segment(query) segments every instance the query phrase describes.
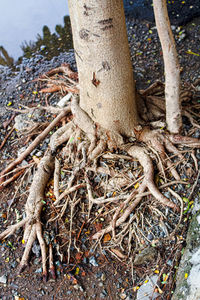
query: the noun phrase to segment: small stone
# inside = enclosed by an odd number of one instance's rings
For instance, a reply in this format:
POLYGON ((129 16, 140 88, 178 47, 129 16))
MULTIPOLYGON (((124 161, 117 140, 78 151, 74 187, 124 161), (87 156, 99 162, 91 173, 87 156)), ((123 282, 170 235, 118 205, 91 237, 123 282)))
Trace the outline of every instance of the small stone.
POLYGON ((98 265, 98 264, 94 256, 93 256, 89 258, 89 263, 94 266, 97 267, 98 265))
POLYGON ((11 281, 10 286, 14 289, 18 289, 19 287, 19 286, 12 282, 11 281))
POLYGON ((159 295, 158 293, 154 292, 154 288, 157 282, 158 278, 158 276, 156 275, 154 275, 146 279, 145 282, 140 288, 137 293, 137 297, 136 300, 145 299, 143 300, 148 300, 150 299, 155 300, 159 295))
POLYGON ((186 36, 185 32, 184 34, 183 32, 180 36, 179 34, 179 40, 183 40, 186 36))
POLYGON ((17 264, 16 260, 15 262, 14 260, 11 264, 12 269, 13 268, 16 268, 17 264))
POLYGON ((100 293, 100 298, 103 299, 105 298, 105 295, 102 293, 100 293))
POLYGON ((71 295, 72 293, 72 291, 67 291, 66 293, 67 295, 71 295))
POLYGON ((41 157, 43 155, 42 151, 38 151, 35 155, 38 157, 41 157))
POLYGON ((103 273, 101 272, 97 272, 96 274, 96 278, 99 279, 100 279, 103 273))
POLYGON ((101 280, 104 281, 106 280, 106 277, 104 272, 101 276, 101 280))
POLYGON ((154 260, 157 255, 157 250, 155 248, 151 247, 146 247, 148 248, 143 249, 140 253, 136 255, 134 262, 135 265, 139 265, 150 261, 151 263, 154 260))
POLYGON ((0 275, 0 283, 5 284, 7 283, 7 276, 6 275, 2 275, 1 277, 0 275))
POLYGON ((127 298, 127 295, 125 293, 121 293, 120 295, 120 299, 124 299, 123 300, 127 298))
POLYGON ((104 289, 100 294, 100 298, 106 298, 108 294, 106 290, 104 289))
POLYGON ((154 238, 152 233, 149 233, 147 237, 150 241, 154 239, 152 238, 154 238))
POLYGON ((32 252, 38 257, 40 257, 40 249, 41 251, 40 245, 35 242, 34 243, 32 247, 32 252))
POLYGON ((42 273, 42 268, 37 268, 39 269, 36 269, 35 273, 42 273))

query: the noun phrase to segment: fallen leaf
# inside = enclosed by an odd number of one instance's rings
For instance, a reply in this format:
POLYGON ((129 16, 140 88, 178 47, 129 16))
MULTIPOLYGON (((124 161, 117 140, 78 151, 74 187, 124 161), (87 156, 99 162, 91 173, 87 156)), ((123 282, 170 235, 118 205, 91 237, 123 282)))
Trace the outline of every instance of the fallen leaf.
POLYGON ((77 252, 75 256, 76 262, 79 263, 80 263, 82 259, 82 255, 84 255, 80 252, 77 252))
POLYGON ((100 231, 102 228, 102 224, 100 223, 96 223, 94 224, 96 232, 100 231))
POLYGON ((110 241, 111 239, 111 235, 108 233, 104 235, 103 241, 104 243, 110 241))
POLYGON ((125 255, 118 250, 113 248, 111 248, 111 251, 120 258, 123 259, 127 258, 126 257, 125 255))

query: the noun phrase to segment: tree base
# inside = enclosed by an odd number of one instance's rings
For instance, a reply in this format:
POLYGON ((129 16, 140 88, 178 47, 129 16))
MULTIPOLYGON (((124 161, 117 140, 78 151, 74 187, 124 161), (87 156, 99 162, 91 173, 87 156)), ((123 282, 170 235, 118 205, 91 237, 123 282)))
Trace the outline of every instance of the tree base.
MULTIPOLYGON (((25 225, 23 241, 26 247, 19 266, 20 272, 27 264, 33 243, 38 238, 41 249, 43 272, 43 279, 47 280, 47 269, 46 264, 47 256, 45 243, 42 234, 42 228, 40 217, 44 202, 44 191, 51 175, 54 171, 54 189, 55 201, 53 205, 59 213, 54 219, 61 219, 68 207, 70 215, 68 246, 68 262, 70 258, 70 249, 72 241, 72 231, 74 212, 82 200, 87 207, 88 224, 95 222, 95 217, 90 217, 95 205, 98 210, 106 209, 110 219, 109 223, 92 235, 91 239, 96 240, 95 246, 101 241, 105 241, 106 234, 112 248, 117 245, 121 245, 124 238, 128 236, 127 248, 130 255, 133 236, 139 239, 135 228, 133 228, 132 221, 137 218, 137 214, 132 214, 141 201, 143 197, 149 197, 154 204, 148 205, 153 209, 157 210, 158 214, 163 215, 155 206, 156 200, 162 207, 168 207, 174 213, 180 212, 180 218, 173 230, 176 230, 181 220, 183 212, 183 202, 181 197, 168 186, 179 183, 186 184, 181 179, 175 165, 166 152, 177 158, 177 164, 184 160, 183 153, 176 148, 175 144, 188 146, 191 148, 200 147, 200 140, 192 138, 169 134, 162 130, 152 130, 147 127, 141 127, 135 128, 134 142, 127 141, 117 132, 111 132, 102 128, 93 122, 90 118, 79 106, 78 97, 73 97, 71 105, 71 111, 73 115, 73 119, 54 133, 50 140, 50 149, 40 163, 31 186, 25 209, 26 217, 18 223, 9 227, 0 235, 0 239, 4 239, 15 232, 19 228, 25 225), (104 159, 110 155, 112 161, 116 159, 130 160, 134 163, 136 159, 142 167, 144 174, 130 180, 130 169, 116 171, 112 164, 105 166, 104 159), (60 193, 60 172, 61 164, 64 169, 71 169, 67 182, 67 188, 60 193), (154 168, 153 161, 155 161, 160 174, 159 181, 163 184, 158 187, 155 183, 154 168), (166 188, 177 201, 169 200, 161 191, 166 188), (94 184, 94 178, 98 173, 105 178, 102 183, 94 184), (174 181, 166 180, 169 176, 174 177, 174 181), (100 164, 96 163, 100 160, 100 164)), ((1 174, 7 173, 25 158, 34 148, 29 146, 29 151, 10 166, 5 169, 1 174)), ((193 151, 192 153, 196 168, 198 168, 193 151)), ((52 266, 52 251, 50 247, 51 260, 50 269, 52 266)), ((136 169, 141 170, 137 162, 136 169)), ((65 113, 70 112, 68 107, 65 113)))

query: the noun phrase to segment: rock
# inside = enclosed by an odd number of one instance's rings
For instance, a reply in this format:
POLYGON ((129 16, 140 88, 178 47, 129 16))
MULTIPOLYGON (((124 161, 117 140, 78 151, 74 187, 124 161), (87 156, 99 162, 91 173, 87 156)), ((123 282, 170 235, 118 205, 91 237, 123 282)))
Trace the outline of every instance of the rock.
POLYGON ((125 293, 121 293, 120 295, 120 299, 124 299, 123 300, 127 299, 127 295, 125 293))
POLYGON ((94 256, 93 256, 89 258, 89 263, 94 266, 97 267, 98 265, 98 264, 94 256))
POLYGON ((136 255, 134 262, 134 265, 138 265, 143 264, 147 262, 152 262, 155 258, 157 255, 157 250, 153 247, 148 247, 144 249, 140 252, 140 253, 136 255))
POLYGON ((40 252, 41 250, 40 245, 35 242, 34 241, 32 248, 32 252, 37 256, 35 257, 40 257, 40 252))
POLYGON ((154 292, 155 286, 158 279, 158 275, 154 275, 149 278, 147 278, 147 279, 143 285, 142 284, 139 290, 138 289, 136 300, 152 300, 156 299, 159 295, 158 293, 154 292))
POLYGON ((2 275, 1 277, 0 275, 0 283, 5 284, 7 283, 7 276, 6 275, 2 275))
POLYGON ((34 154, 38 157, 41 157, 43 154, 43 152, 41 151, 39 151, 34 154))
POLYGON ((42 111, 39 109, 33 109, 28 113, 20 114, 15 117, 15 122, 14 127, 19 133, 19 134, 23 133, 23 131, 30 127, 34 124, 34 121, 38 122, 42 121, 42 111))
POLYGON ((196 300, 200 299, 200 284, 199 286, 200 278, 200 240, 199 236, 200 228, 200 211, 195 215, 194 215, 190 224, 188 232, 186 241, 187 245, 184 251, 184 253, 180 263, 177 276, 176 289, 173 295, 172 300, 196 300))

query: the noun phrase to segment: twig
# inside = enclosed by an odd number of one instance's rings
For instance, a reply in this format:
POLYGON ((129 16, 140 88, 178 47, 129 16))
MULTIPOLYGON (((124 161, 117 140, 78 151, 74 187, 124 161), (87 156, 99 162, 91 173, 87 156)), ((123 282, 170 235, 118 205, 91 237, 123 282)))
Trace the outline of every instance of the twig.
POLYGON ((55 162, 54 177, 54 194, 57 202, 59 199, 59 187, 60 171, 60 164, 58 159, 56 158, 55 157, 55 162))
POLYGON ((200 170, 199 168, 198 174, 194 183, 192 187, 192 189, 189 196, 188 197, 189 201, 190 200, 196 187, 197 186, 200 174, 200 170))
POLYGON ((54 268, 53 257, 53 248, 51 242, 49 245, 49 270, 51 274, 53 279, 55 280, 56 279, 55 266, 54 268))
POLYGON ((65 190, 59 197, 58 200, 55 201, 54 205, 56 205, 67 195, 68 195, 73 192, 76 191, 81 188, 85 187, 86 185, 85 183, 81 183, 79 184, 78 184, 70 188, 65 190))
POLYGON ((168 189, 172 195, 180 201, 180 204, 181 208, 179 221, 174 230, 169 236, 168 238, 170 238, 177 230, 181 222, 183 214, 183 201, 181 197, 174 191, 170 188, 168 188, 168 189))
POLYGON ((10 135, 11 135, 14 129, 14 127, 12 127, 12 128, 9 132, 5 137, 0 146, 0 151, 2 149, 10 135))
POLYGON ((72 239, 72 231, 73 219, 73 215, 75 206, 79 203, 81 199, 78 199, 75 203, 74 201, 76 198, 76 194, 75 194, 71 204, 70 220, 70 228, 69 235, 69 239, 68 252, 67 250, 68 256, 68 264, 70 260, 70 254, 72 239))
POLYGON ((192 150, 191 155, 192 159, 193 158, 196 171, 198 171, 198 163, 195 155, 194 150, 192 150))
POLYGON ((24 173, 25 169, 23 169, 21 170, 5 181, 0 184, 0 190, 7 186, 9 184, 17 179, 20 175, 24 173))
MULTIPOLYGON (((12 170, 14 167, 22 162, 35 148, 47 135, 57 124, 67 113, 68 111, 69 110, 64 108, 63 110, 41 134, 36 137, 36 138, 21 155, 17 158, 4 169, 0 174, 0 176, 1 176, 12 170)), ((3 180, 1 177, 0 181, 0 184, 4 181, 3 180)), ((0 190, 2 188, 0 185, 0 190)))
POLYGON ((90 218, 90 214, 94 201, 93 203, 94 198, 93 198, 91 186, 89 180, 87 173, 85 173, 86 187, 87 187, 88 197, 89 204, 88 209, 88 219, 90 218))

